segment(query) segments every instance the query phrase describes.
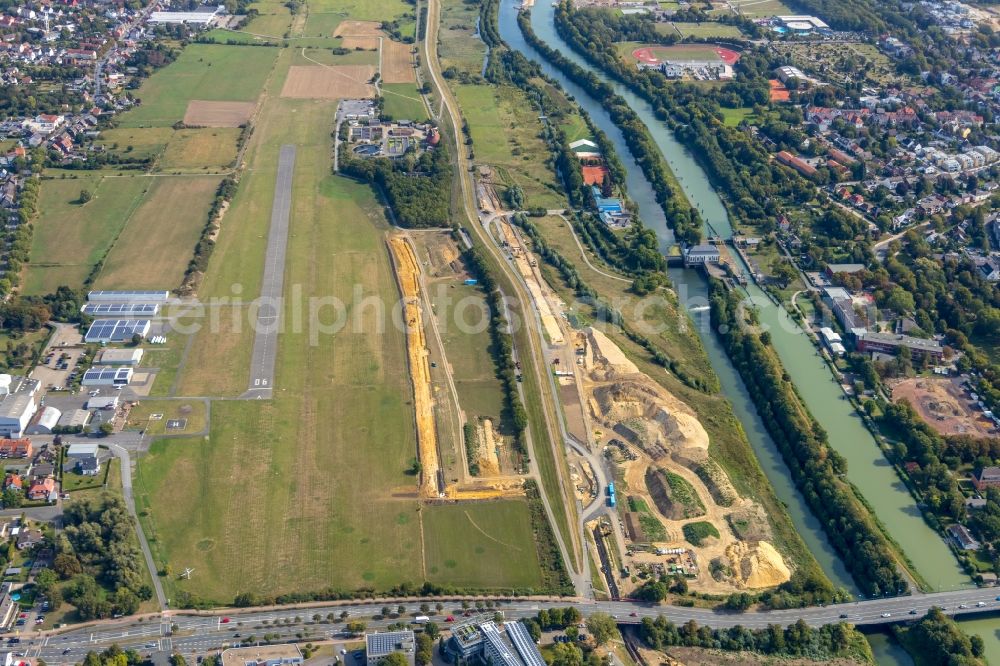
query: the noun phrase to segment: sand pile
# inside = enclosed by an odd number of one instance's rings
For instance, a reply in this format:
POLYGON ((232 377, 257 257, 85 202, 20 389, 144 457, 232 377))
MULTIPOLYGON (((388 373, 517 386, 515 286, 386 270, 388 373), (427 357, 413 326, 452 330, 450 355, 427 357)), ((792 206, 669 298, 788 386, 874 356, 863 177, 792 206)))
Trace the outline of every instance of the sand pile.
POLYGON ((493 424, 490 419, 484 419, 482 425, 477 428, 477 432, 480 446, 477 451, 477 462, 479 466, 481 476, 495 476, 500 474, 499 460, 497 459, 496 448, 497 444, 493 424))
POLYGON ((590 405, 594 418, 609 423, 626 423, 634 429, 639 423, 643 432, 644 445, 661 447, 696 460, 704 459, 707 455, 709 440, 707 433, 694 415, 689 412, 686 405, 642 375, 637 375, 635 379, 619 381, 594 389, 590 405))
POLYGON ((591 327, 584 330, 588 340, 588 350, 592 358, 593 371, 597 374, 594 378, 600 380, 609 380, 615 377, 640 374, 638 367, 626 357, 619 347, 600 331, 591 327))
POLYGON ((791 573, 780 555, 768 541, 761 541, 753 545, 737 541, 730 545, 726 550, 726 555, 729 559, 734 573, 734 582, 738 587, 752 589, 774 587, 790 579, 791 573))

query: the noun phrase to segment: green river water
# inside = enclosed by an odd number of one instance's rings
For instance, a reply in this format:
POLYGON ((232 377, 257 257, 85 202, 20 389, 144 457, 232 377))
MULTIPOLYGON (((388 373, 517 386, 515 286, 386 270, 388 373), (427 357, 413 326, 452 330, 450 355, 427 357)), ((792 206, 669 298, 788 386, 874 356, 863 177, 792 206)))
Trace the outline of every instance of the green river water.
MULTIPOLYGON (((805 402, 829 435, 830 442, 848 461, 850 481, 857 486, 879 519, 931 588, 942 590, 971 584, 942 539, 924 522, 912 498, 876 444, 802 329, 755 286, 749 287, 748 297, 759 306, 761 322, 770 327, 773 343, 805 402)), ((707 312, 697 311, 691 313, 711 362, 761 464, 802 537, 832 582, 857 593, 857 589, 818 523, 804 503, 737 374, 710 327, 707 312)), ((540 65, 547 75, 560 82, 612 141, 627 170, 627 185, 645 223, 656 231, 664 250, 675 242, 649 184, 631 158, 623 137, 598 102, 542 59, 530 45, 526 44, 516 23, 515 0, 501 0, 500 33, 506 43, 540 65)), ((615 84, 616 92, 624 97, 645 122, 690 201, 698 207, 715 232, 728 238, 733 231, 722 203, 699 165, 654 115, 649 105, 622 86, 615 84)), ((553 9, 547 0, 540 0, 532 10, 532 25, 538 37, 585 69, 599 73, 558 37, 553 24, 553 9)), ((676 269, 669 272, 682 303, 690 308, 707 304, 707 284, 698 272, 676 269)), ((986 643, 988 663, 1000 666, 1000 617, 961 621, 962 630, 981 635, 986 643)), ((878 665, 911 666, 913 661, 885 632, 868 635, 878 665)))
MULTIPOLYGON (((759 308, 761 323, 769 328, 773 343, 787 371, 812 413, 828 434, 830 443, 848 462, 848 478, 860 491, 890 535, 898 544, 930 587, 938 591, 972 584, 947 546, 935 531, 925 523, 911 496, 835 380, 810 339, 782 308, 777 306, 755 285, 748 287, 748 298, 759 308)), ((733 233, 727 213, 721 200, 698 163, 674 138, 668 128, 657 120, 650 105, 620 84, 615 89, 642 118, 678 179, 689 201, 698 208, 715 233, 729 239, 733 233)), ((651 212, 658 209, 647 182, 645 188, 634 188, 633 181, 645 181, 626 149, 618 148, 631 177, 628 184, 646 223, 658 232, 665 245, 673 241, 662 215, 651 212)), ((545 0, 541 0, 532 10, 532 23, 537 36, 582 66, 595 71, 560 38, 553 25, 553 7, 545 0)), ((501 7, 501 34, 511 47, 519 49, 536 62, 540 58, 524 42, 516 23, 511 0, 506 0, 501 7)), ((690 271, 674 271, 672 275, 680 297, 689 306, 703 304, 704 280, 690 271)), ((553 68, 545 67, 546 71, 562 82, 605 131, 610 123, 600 106, 553 68)), ((719 362, 713 335, 704 326, 702 337, 719 374, 726 374, 726 363, 719 362)))

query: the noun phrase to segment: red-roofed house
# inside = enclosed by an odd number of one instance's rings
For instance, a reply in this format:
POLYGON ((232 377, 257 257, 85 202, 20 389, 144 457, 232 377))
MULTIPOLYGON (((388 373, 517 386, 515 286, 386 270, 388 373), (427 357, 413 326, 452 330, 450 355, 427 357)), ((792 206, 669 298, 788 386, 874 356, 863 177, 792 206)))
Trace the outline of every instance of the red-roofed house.
POLYGON ((0 458, 26 458, 32 456, 33 450, 31 440, 27 438, 11 439, 0 439, 0 458))
POLYGON ((35 500, 44 500, 49 498, 55 491, 55 479, 50 476, 45 478, 37 478, 33 480, 27 494, 28 499, 35 500))

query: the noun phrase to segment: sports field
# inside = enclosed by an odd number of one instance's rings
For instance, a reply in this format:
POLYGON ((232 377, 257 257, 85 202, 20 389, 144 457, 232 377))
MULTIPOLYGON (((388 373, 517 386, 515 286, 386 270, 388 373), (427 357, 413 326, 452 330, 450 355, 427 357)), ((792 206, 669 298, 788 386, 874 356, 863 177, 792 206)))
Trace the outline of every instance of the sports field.
POLYGON ((34 223, 31 254, 33 260, 26 273, 24 290, 26 294, 39 294, 50 293, 63 284, 76 287, 80 285, 92 268, 104 255, 120 232, 142 203, 145 193, 153 184, 153 180, 145 177, 113 177, 80 171, 81 177, 43 181, 40 189, 39 214, 34 223), (92 199, 86 203, 79 203, 81 189, 92 193, 92 199))
POLYGON ((189 102, 193 100, 252 102, 256 100, 278 54, 278 49, 263 47, 253 48, 208 44, 189 44, 175 61, 146 79, 135 95, 142 101, 142 105, 120 116, 120 127, 167 127, 183 119, 189 102))
POLYGON ((427 577, 430 582, 460 586, 482 586, 498 588, 537 588, 541 583, 541 573, 534 545, 527 503, 523 500, 433 505, 422 510, 427 577))
POLYGON ((630 55, 635 61, 650 64, 656 64, 666 62, 680 62, 693 61, 718 62, 731 65, 738 61, 740 56, 738 52, 714 44, 683 44, 670 46, 652 45, 641 45, 631 50, 630 55))
POLYGON ((665 35, 676 35, 682 38, 689 37, 715 39, 737 39, 742 38, 742 33, 738 27, 716 22, 704 21, 699 23, 671 22, 657 22, 654 27, 658 33, 665 35))
POLYGON ((144 179, 152 185, 143 202, 129 220, 116 240, 94 285, 98 289, 143 289, 148 288, 171 289, 180 285, 198 239, 207 219, 207 215, 220 181, 218 176, 170 177, 144 179))
POLYGON ((768 17, 778 15, 788 15, 796 13, 789 6, 780 0, 726 0, 728 1, 720 5, 718 9, 714 9, 711 11, 723 11, 730 14, 733 10, 738 11, 740 15, 751 19, 761 17, 768 17))

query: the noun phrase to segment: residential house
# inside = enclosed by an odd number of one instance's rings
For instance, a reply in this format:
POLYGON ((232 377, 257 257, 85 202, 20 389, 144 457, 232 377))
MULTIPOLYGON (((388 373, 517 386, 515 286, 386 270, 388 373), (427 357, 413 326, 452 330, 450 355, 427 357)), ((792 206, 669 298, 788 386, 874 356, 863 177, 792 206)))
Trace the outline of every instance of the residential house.
POLYGON ((33 452, 33 448, 30 438, 24 438, 14 439, 4 438, 0 440, 0 458, 27 458, 32 456, 33 452))
POLYGON ((56 488, 55 479, 51 477, 36 477, 32 482, 27 493, 28 499, 36 501, 53 499, 56 493, 56 488))
POLYGON ((979 550, 980 544, 972 535, 964 525, 956 524, 948 526, 947 531, 958 547, 963 550, 979 550))
POLYGON ((1000 487, 1000 467, 994 466, 987 466, 975 472, 972 478, 972 482, 977 490, 982 491, 986 488, 991 487, 1000 487))
POLYGON ((44 537, 41 531, 36 529, 23 529, 17 534, 16 544, 17 550, 24 550, 29 549, 43 542, 44 541, 44 537))

